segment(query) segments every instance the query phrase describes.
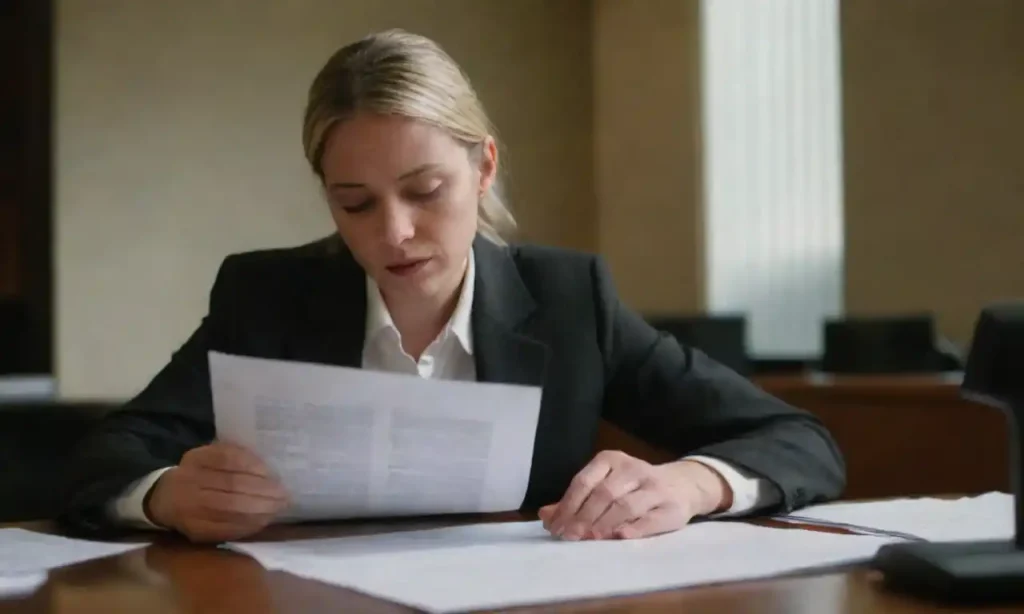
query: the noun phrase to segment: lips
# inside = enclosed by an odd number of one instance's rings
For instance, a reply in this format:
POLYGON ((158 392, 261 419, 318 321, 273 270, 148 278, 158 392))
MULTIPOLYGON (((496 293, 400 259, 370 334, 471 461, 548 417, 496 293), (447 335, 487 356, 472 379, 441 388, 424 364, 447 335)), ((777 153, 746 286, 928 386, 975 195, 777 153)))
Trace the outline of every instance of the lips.
POLYGON ((395 275, 402 276, 407 276, 415 274, 423 268, 430 260, 430 258, 422 258, 420 259, 408 259, 395 264, 389 265, 386 267, 389 272, 395 275))

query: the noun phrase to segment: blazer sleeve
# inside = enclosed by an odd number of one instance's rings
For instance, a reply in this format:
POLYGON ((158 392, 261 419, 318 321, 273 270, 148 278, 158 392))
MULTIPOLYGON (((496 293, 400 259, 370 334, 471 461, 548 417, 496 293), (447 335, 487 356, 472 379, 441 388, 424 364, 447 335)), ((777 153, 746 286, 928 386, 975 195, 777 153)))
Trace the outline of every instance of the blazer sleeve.
POLYGON ((122 407, 111 412, 79 442, 72 454, 66 485, 67 503, 59 520, 70 532, 94 535, 110 534, 122 529, 108 512, 108 506, 133 484, 155 470, 176 465, 187 450, 209 443, 214 437, 212 398, 209 382, 208 350, 229 332, 232 323, 231 256, 220 267, 210 296, 209 310, 199 326, 144 389, 122 407))
POLYGON ((702 455, 718 458, 766 479, 778 488, 782 498, 775 507, 788 511, 811 503, 838 497, 845 485, 845 463, 836 443, 819 420, 810 413, 791 406, 760 389, 755 384, 696 349, 682 345, 666 333, 659 332, 620 302, 603 259, 595 258, 592 270, 599 336, 606 374, 606 392, 602 416, 631 434, 681 456, 702 455))

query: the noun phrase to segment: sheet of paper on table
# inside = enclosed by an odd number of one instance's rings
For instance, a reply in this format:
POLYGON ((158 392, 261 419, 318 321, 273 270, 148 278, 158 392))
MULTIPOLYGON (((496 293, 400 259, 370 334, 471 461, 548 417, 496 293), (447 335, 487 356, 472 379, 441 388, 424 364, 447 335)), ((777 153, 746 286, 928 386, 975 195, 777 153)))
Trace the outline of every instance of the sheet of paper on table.
POLYGON ((35 572, 21 573, 9 576, 4 575, 0 575, 0 599, 22 596, 32 593, 46 582, 48 578, 48 573, 44 571, 42 572, 35 572))
POLYGON ((243 357, 211 352, 209 358, 217 438, 238 443, 258 454, 280 478, 293 504, 282 520, 302 520, 506 511, 520 508, 528 484, 541 397, 540 387, 425 379, 416 376, 324 365, 243 357))
POLYGON ((1014 522, 1014 495, 998 492, 991 492, 979 496, 945 499, 927 497, 898 499, 873 502, 824 504, 801 509, 789 515, 776 517, 780 520, 797 523, 808 523, 838 527, 864 534, 885 534, 910 536, 929 541, 963 541, 1012 539, 1015 533, 1014 522))
POLYGON ((552 538, 537 521, 475 525, 364 536, 258 543, 231 543, 227 547, 253 556, 264 566, 351 589, 434 613, 549 603, 574 599, 595 598, 773 576, 808 569, 855 563, 870 559, 880 546, 897 539, 761 527, 737 522, 703 522, 670 534, 645 539, 570 542, 552 538))
POLYGON ((147 546, 147 543, 114 543, 90 541, 45 534, 18 528, 0 528, 0 595, 7 596, 29 592, 45 582, 48 570, 88 560, 107 557, 147 546))

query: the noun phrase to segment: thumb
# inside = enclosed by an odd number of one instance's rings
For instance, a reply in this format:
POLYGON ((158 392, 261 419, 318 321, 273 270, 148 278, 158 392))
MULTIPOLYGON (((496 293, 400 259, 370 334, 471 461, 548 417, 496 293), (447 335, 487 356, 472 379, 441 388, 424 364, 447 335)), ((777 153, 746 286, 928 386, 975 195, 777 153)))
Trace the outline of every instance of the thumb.
POLYGON ((548 524, 555 514, 556 509, 558 504, 550 504, 542 507, 538 509, 538 517, 543 521, 545 528, 548 528, 548 524))

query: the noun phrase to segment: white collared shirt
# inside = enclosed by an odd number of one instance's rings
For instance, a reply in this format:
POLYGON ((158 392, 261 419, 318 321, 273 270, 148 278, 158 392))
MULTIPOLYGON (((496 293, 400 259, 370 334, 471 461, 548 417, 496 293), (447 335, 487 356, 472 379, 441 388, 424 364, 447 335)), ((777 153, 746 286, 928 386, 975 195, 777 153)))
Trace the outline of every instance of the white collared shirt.
POLYGON ((438 336, 424 351, 418 361, 403 350, 400 333, 394 323, 377 285, 371 277, 367 276, 367 302, 365 335, 361 366, 366 369, 419 375, 424 378, 470 381, 476 381, 476 370, 473 355, 473 345, 471 315, 475 290, 475 258, 471 250, 458 300, 449 321, 438 336))
MULTIPOLYGON (((422 354, 418 361, 402 349, 401 336, 373 279, 367 275, 367 303, 362 368, 418 375, 424 378, 469 381, 476 381, 472 324, 472 311, 475 293, 475 257, 471 250, 459 298, 452 315, 441 332, 422 354)), ((733 505, 719 515, 736 515, 773 502, 775 490, 766 480, 754 477, 717 458, 702 456, 688 456, 692 460, 698 461, 714 469, 725 479, 733 493, 733 505)), ((128 488, 123 496, 112 502, 111 513, 127 525, 145 528, 156 528, 145 515, 143 504, 145 496, 168 467, 152 472, 128 488)))

